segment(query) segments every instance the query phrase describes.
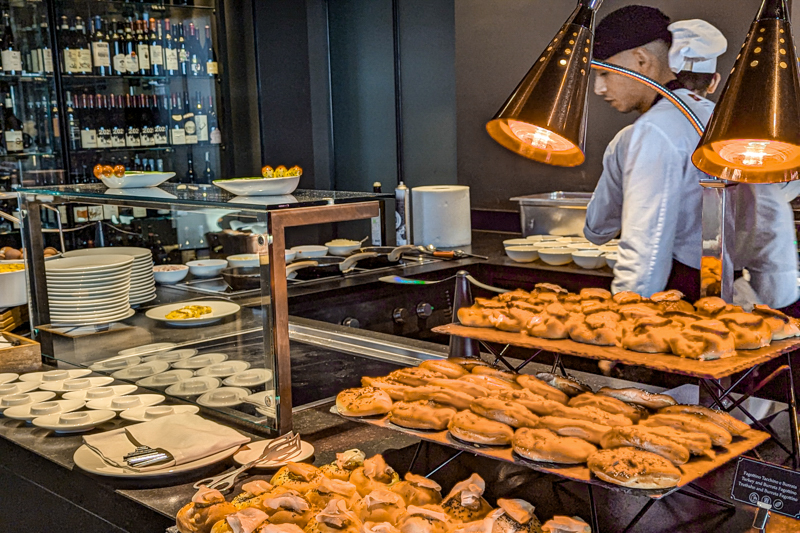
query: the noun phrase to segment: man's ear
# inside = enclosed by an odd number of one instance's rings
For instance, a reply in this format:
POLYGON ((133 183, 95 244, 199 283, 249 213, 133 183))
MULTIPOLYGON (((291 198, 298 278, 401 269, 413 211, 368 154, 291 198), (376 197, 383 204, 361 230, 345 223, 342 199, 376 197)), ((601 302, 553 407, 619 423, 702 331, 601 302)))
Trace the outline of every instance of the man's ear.
POLYGON ((631 50, 637 68, 641 72, 647 72, 653 63, 654 57, 652 53, 643 46, 631 50))
POLYGON ((715 73, 707 91, 707 94, 713 94, 716 90, 718 87, 721 80, 721 76, 719 73, 715 73))

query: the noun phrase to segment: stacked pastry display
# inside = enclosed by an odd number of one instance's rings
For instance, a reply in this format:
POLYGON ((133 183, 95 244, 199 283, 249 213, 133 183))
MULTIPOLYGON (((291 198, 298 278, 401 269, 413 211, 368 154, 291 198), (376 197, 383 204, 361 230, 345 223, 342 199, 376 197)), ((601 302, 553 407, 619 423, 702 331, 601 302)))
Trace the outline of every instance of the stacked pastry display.
POLYGON ((716 297, 702 298, 693 305, 682 299, 683 294, 673 290, 657 293, 648 299, 632 292, 623 292, 613 295, 605 289, 582 289, 579 294, 571 293, 559 286, 540 282, 531 293, 520 289, 489 299, 476 298, 474 306, 458 309, 458 320, 465 326, 489 328, 547 339, 569 339, 581 343, 603 346, 618 346, 632 351, 648 353, 667 353, 698 360, 709 360, 735 355, 736 351, 762 348, 777 340, 800 336, 799 322, 781 312, 762 305, 756 305, 751 314, 716 297))
POLYGON ((340 414, 353 417, 384 415, 395 425, 415 430, 448 431, 451 439, 474 445, 512 447, 517 456, 540 463, 585 464, 598 479, 632 488, 660 489, 677 486, 681 478, 680 465, 687 463, 692 455, 714 457, 714 447, 727 445, 751 427, 726 413, 695 405, 678 405, 672 397, 633 388, 615 389, 604 387, 594 393, 590 387, 571 378, 541 372, 535 376, 507 372, 493 368, 481 359, 426 360, 418 366, 399 369, 384 377, 363 377, 362 388, 344 390, 337 396, 336 405, 340 414))
POLYGON ((337 455, 337 461, 319 468, 308 464, 290 463, 278 471, 269 482, 258 480, 242 485, 243 491, 228 502, 219 491, 202 487, 189 503, 178 512, 176 520, 180 533, 470 533, 479 531, 485 533, 524 533, 563 532, 590 533, 588 525, 580 519, 557 516, 543 526, 534 513, 534 507, 526 501, 517 499, 498 499, 496 510, 484 499, 485 481, 476 474, 459 483, 443 498, 439 484, 422 476, 406 473, 403 479, 378 455, 368 459, 360 450, 352 450, 337 455))

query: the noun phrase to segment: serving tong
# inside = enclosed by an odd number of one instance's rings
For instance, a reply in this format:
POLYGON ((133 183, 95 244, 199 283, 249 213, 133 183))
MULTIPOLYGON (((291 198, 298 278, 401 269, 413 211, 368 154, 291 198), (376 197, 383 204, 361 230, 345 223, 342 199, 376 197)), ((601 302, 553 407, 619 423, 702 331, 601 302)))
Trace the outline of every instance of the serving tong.
POLYGON ((259 457, 232 471, 215 476, 203 479, 195 483, 193 487, 198 490, 202 486, 221 491, 227 491, 233 488, 239 475, 253 467, 263 462, 274 461, 279 462, 288 459, 301 450, 300 435, 290 432, 271 441, 264 449, 259 457))
POLYGON ((171 453, 164 449, 160 448, 156 449, 138 442, 126 428, 125 433, 130 442, 137 448, 132 452, 126 454, 123 458, 128 466, 135 468, 142 468, 172 461, 174 458, 171 453))

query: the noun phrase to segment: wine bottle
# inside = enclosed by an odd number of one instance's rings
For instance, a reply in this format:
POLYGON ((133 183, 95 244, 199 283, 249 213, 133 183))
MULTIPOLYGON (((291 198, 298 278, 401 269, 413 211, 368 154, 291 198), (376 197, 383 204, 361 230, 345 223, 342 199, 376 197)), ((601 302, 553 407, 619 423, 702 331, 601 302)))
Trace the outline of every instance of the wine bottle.
POLYGON ((139 63, 136 48, 136 44, 133 32, 133 21, 130 21, 130 23, 125 25, 124 41, 126 53, 126 70, 129 75, 135 75, 139 73, 139 63))
POLYGON ((206 143, 209 141, 208 118, 205 112, 200 91, 197 90, 195 100, 195 121, 197 133, 198 143, 206 143))
POLYGON ((136 32, 137 54, 139 65, 139 75, 146 76, 150 74, 150 46, 147 35, 146 21, 136 21, 136 32))
POLYGON ((51 101, 50 108, 51 109, 50 113, 52 120, 52 127, 53 137, 57 144, 60 139, 60 121, 59 123, 60 115, 58 105, 55 99, 51 101))
POLYGON ((196 183, 196 175, 193 166, 193 158, 191 148, 188 152, 187 161, 187 166, 186 183, 196 183))
POLYGON ((71 27, 66 16, 61 16, 60 38, 62 45, 62 71, 67 74, 74 74, 78 72, 79 66, 79 53, 74 41, 74 27, 71 27))
POLYGON ((135 105, 136 101, 130 94, 125 94, 125 100, 126 146, 129 147, 141 147, 141 130, 135 105))
POLYGON ((53 67, 52 52, 49 45, 49 27, 47 18, 44 14, 42 17, 42 21, 39 26, 39 30, 37 55, 38 57, 40 70, 45 73, 53 73, 53 67))
POLYGON ((207 50, 206 55, 206 72, 208 76, 212 77, 218 74, 218 66, 212 40, 210 28, 209 26, 205 26, 205 46, 207 50))
POLYGON ((161 76, 164 72, 164 62, 161 29, 161 22, 156 23, 156 19, 150 19, 149 32, 150 58, 151 72, 153 76, 161 76))
POLYGON ((116 95, 110 95, 112 123, 112 148, 126 148, 126 126, 122 95, 116 95))
POLYGON ((176 76, 179 72, 179 64, 178 53, 173 33, 173 29, 171 26, 170 19, 165 19, 165 40, 164 44, 165 70, 169 76, 176 76))
POLYGON ((125 47, 124 36, 123 23, 118 21, 116 24, 116 29, 111 39, 113 73, 120 76, 127 74, 127 52, 125 47))
POLYGON ((194 111, 190 105, 189 100, 188 92, 184 92, 184 97, 183 120, 185 135, 185 144, 197 144, 198 140, 197 129, 195 119, 194 111))
POLYGON ((215 178, 215 174, 213 170, 212 170, 209 153, 207 150, 205 153, 205 168, 203 174, 203 183, 211 184, 215 178))
POLYGON ((180 107, 179 102, 180 101, 176 94, 172 94, 172 105, 170 125, 171 135, 171 145, 186 145, 185 132, 183 122, 183 114, 180 107))
POLYGON ((148 147, 155 146, 155 124, 153 118, 152 108, 150 104, 150 99, 149 95, 139 95, 139 101, 140 105, 139 109, 139 113, 141 124, 141 147, 148 147))
POLYGON ((4 11, 3 16, 2 52, 0 52, 0 57, 2 64, 3 74, 8 75, 21 75, 23 70, 21 52, 15 42, 9 14, 4 11))
POLYGON ((160 107, 157 101, 157 96, 153 97, 156 101, 157 112, 155 116, 157 117, 154 133, 154 142, 156 146, 167 145, 169 142, 168 138, 169 120, 169 103, 168 98, 165 94, 162 99, 162 104, 160 107))
POLYGON ((71 150, 75 151, 80 148, 80 139, 81 135, 80 130, 80 125, 78 115, 76 108, 77 103, 69 91, 66 94, 67 107, 66 111, 67 115, 68 129, 68 136, 71 150))
POLYGON ((82 110, 81 115, 81 145, 82 149, 97 149, 97 133, 94 124, 95 113, 94 112, 94 100, 92 95, 83 94, 81 97, 81 106, 82 110))
POLYGON ((13 102, 10 94, 6 94, 4 100, 4 139, 7 153, 18 153, 23 151, 23 137, 21 121, 15 116, 13 102))
POLYGON ((208 122, 209 138, 210 144, 221 144, 222 141, 221 132, 219 128, 217 116, 213 106, 213 97, 209 95, 208 102, 208 122))
POLYGON ((78 72, 81 74, 92 74, 92 54, 84 23, 82 17, 77 16, 75 20, 75 38, 77 43, 78 53, 78 72))
POLYGON ((112 148, 112 130, 108 119, 112 118, 111 110, 108 104, 106 96, 101 94, 96 95, 97 102, 96 107, 97 111, 96 116, 95 123, 97 142, 97 148, 104 149, 112 148))
POLYGON ((177 45, 178 51, 178 57, 180 68, 180 72, 182 76, 186 76, 188 73, 189 63, 188 50, 187 50, 183 24, 175 24, 178 35, 177 45))
POLYGON ((201 50, 198 33, 195 31, 195 27, 193 23, 189 23, 189 34, 188 45, 190 68, 191 76, 198 76, 202 74, 203 66, 200 56, 201 50))
POLYGON ((111 74, 110 46, 105 32, 103 26, 103 21, 99 15, 94 17, 94 30, 92 36, 92 58, 94 66, 93 71, 95 75, 102 76, 106 76, 111 74))

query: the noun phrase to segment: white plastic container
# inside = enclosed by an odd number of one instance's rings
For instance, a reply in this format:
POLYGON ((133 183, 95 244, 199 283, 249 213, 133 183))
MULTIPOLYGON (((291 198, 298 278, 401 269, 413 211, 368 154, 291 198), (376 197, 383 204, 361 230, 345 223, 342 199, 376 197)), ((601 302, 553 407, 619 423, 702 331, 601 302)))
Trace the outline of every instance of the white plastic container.
MULTIPOLYGON (((25 269, 17 271, 7 272, 0 273, 0 308, 14 307, 26 304, 28 301, 28 295, 25 277, 25 269)), ((21 261, 0 261, 0 264, 8 264, 21 263, 21 261)))

